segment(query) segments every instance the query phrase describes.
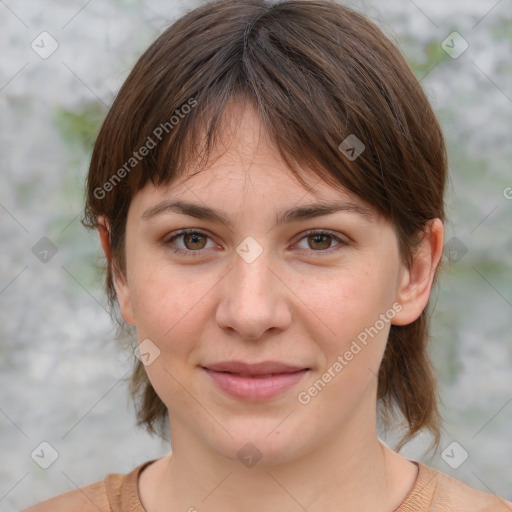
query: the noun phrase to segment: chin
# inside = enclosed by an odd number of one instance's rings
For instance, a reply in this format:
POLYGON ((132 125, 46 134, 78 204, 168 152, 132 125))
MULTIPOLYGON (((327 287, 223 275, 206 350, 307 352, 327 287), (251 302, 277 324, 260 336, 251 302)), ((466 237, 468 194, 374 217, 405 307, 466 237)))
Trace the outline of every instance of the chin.
POLYGON ((304 427, 297 426, 296 432, 291 423, 287 424, 288 428, 283 428, 284 422, 280 425, 286 415, 280 418, 271 420, 253 419, 238 422, 236 425, 232 423, 227 429, 233 437, 223 434, 221 438, 208 440, 211 448, 224 457, 237 463, 241 463, 249 469, 255 466, 259 468, 275 466, 288 463, 300 456, 306 451, 307 441, 304 437, 304 427))

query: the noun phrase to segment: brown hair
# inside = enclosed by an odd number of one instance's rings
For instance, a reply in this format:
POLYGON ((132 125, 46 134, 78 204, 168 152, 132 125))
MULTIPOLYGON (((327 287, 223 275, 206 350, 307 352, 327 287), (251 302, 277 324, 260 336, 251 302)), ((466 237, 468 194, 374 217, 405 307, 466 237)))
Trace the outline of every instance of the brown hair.
MULTIPOLYGON (((341 185, 372 205, 394 225, 399 238, 401 257, 408 266, 429 219, 439 218, 444 221, 444 191, 446 176, 446 151, 440 127, 421 86, 396 46, 371 22, 361 14, 329 0, 267 2, 263 0, 223 0, 209 2, 178 19, 141 56, 122 87, 104 121, 94 147, 87 183, 87 199, 83 222, 88 228, 98 227, 98 217, 104 217, 109 225, 113 264, 107 266, 106 289, 111 307, 115 307, 112 267, 124 273, 124 233, 131 197, 147 183, 167 184, 185 175, 201 154, 206 162, 218 136, 223 113, 229 100, 238 99, 253 104, 286 163, 304 186, 297 165, 304 166, 335 187, 341 185), (349 135, 354 135, 366 146, 356 160, 338 147, 349 135)), ((439 444, 441 420, 437 404, 437 387, 427 350, 428 316, 427 307, 416 321, 406 326, 392 326, 378 377, 379 408, 386 426, 398 410, 407 421, 407 431, 400 441, 397 451, 425 427, 433 434, 436 450, 439 444)), ((139 423, 155 434, 156 423, 163 429, 169 412, 149 382, 142 363, 137 361, 131 380, 131 390, 136 403, 139 423)))

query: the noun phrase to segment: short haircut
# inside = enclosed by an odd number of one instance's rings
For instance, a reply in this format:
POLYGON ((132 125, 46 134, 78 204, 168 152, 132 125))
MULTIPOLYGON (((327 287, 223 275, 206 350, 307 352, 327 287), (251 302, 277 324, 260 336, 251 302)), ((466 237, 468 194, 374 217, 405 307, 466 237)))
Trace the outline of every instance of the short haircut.
MULTIPOLYGON (((429 220, 438 218, 444 221, 444 195, 447 167, 446 150, 440 126, 416 77, 397 48, 374 23, 355 11, 330 0, 295 0, 276 2, 260 0, 221 0, 208 2, 184 15, 163 32, 137 61, 105 118, 94 147, 87 182, 87 198, 83 222, 89 228, 98 227, 98 217, 104 217, 109 224, 113 263, 106 268, 106 290, 112 309, 115 305, 112 268, 125 273, 124 238, 128 209, 133 195, 148 183, 169 185, 202 161, 206 161, 218 137, 224 111, 231 101, 236 100, 255 106, 263 124, 287 165, 302 183, 297 164, 304 167, 335 188, 341 186, 366 201, 390 221, 397 232, 402 260, 408 267, 429 220), (362 143, 364 150, 355 159, 353 142, 362 143)), ((378 406, 386 425, 400 413, 406 421, 406 432, 398 445, 398 450, 424 428, 433 433, 436 450, 440 439, 440 421, 437 386, 427 350, 429 318, 426 307, 417 320, 406 326, 392 325, 378 376, 378 406)), ((141 362, 137 362, 131 380, 131 389, 137 408, 138 422, 154 433, 167 422, 167 408, 153 389, 141 362)))

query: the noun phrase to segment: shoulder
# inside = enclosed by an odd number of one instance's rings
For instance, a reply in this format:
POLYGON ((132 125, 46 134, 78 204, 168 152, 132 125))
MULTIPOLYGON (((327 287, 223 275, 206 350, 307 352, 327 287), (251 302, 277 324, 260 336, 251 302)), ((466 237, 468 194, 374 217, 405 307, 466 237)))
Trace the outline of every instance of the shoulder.
POLYGON ((484 492, 473 488, 447 474, 429 467, 418 462, 423 473, 424 488, 430 487, 432 493, 429 511, 435 512, 508 512, 512 511, 512 503, 495 495, 484 492))
POLYGON ((135 512, 144 510, 140 503, 137 484, 140 472, 148 465, 155 461, 148 461, 138 466, 130 472, 125 474, 111 473, 106 476, 104 480, 70 491, 25 509, 22 512, 125 512, 125 509, 135 512))
POLYGON ((22 512, 70 512, 74 511, 89 512, 111 512, 111 508, 109 502, 105 484, 105 480, 98 482, 60 495, 23 510, 22 512))

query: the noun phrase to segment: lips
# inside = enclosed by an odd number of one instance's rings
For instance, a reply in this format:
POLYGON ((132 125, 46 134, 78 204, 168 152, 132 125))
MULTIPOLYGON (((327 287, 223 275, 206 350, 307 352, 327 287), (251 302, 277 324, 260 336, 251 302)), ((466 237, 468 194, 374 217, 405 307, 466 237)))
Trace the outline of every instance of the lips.
POLYGON ((236 361, 226 361, 205 366, 201 368, 221 391, 238 399, 253 401, 258 401, 273 398, 297 384, 310 369, 303 367, 272 361, 268 361, 252 364, 236 361))

